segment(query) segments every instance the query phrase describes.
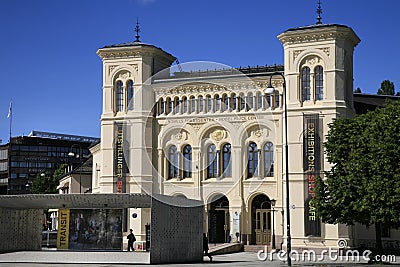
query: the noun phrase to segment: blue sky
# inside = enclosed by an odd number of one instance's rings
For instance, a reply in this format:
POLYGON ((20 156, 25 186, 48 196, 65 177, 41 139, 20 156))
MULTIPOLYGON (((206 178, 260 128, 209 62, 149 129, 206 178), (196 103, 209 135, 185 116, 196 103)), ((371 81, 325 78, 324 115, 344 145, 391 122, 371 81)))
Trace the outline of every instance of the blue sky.
MULTIPOLYGON (((107 45, 133 41, 135 21, 138 16, 141 26, 141 40, 160 47, 177 57, 181 63, 198 60, 213 61, 235 67, 251 65, 283 64, 283 49, 276 36, 289 28, 314 24, 316 20, 317 0, 258 1, 218 0, 117 0, 113 1, 95 0, 0 0, 0 63, 0 139, 7 143, 9 132, 9 120, 7 116, 10 99, 13 99, 13 136, 28 134, 32 130, 46 131, 99 137, 102 94, 102 73, 101 60, 96 54, 97 49, 107 45)), ((400 41, 399 20, 400 0, 373 1, 357 0, 322 0, 323 23, 337 23, 352 27, 362 41, 355 49, 354 64, 354 88, 360 87, 364 93, 375 93, 382 80, 389 79, 395 83, 396 91, 400 91, 400 55, 397 48, 400 41)))

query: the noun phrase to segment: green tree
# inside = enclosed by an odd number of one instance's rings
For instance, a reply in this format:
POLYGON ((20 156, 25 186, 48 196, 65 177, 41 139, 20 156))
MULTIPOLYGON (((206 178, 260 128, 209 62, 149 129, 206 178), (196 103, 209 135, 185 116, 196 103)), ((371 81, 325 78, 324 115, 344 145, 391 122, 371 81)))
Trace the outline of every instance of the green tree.
POLYGON ((34 194, 56 194, 57 192, 57 187, 59 183, 59 177, 64 174, 64 170, 66 166, 66 164, 62 164, 53 174, 47 171, 43 174, 39 173, 36 175, 35 179, 32 184, 32 188, 31 192, 34 194))
POLYGON ((360 88, 358 86, 358 88, 354 90, 354 93, 362 93, 360 88))
POLYGON ((316 198, 312 201, 322 221, 334 224, 340 223, 351 225, 358 223, 365 225, 375 225, 376 233, 376 249, 379 253, 382 249, 381 226, 392 227, 400 227, 400 154, 397 150, 400 146, 400 102, 393 102, 366 114, 357 116, 353 118, 340 118, 333 121, 329 126, 329 130, 325 144, 327 159, 332 165, 331 169, 325 172, 325 179, 317 178, 316 198))
POLYGON ((381 85, 377 92, 378 95, 395 95, 395 90, 394 83, 388 80, 383 80, 385 81, 382 81, 381 85))

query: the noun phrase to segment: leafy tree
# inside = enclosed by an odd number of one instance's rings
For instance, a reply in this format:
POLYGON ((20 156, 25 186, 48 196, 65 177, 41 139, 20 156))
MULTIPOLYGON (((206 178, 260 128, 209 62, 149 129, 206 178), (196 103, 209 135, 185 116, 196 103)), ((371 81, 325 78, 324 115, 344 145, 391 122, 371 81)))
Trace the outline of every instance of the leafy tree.
POLYGON ((395 95, 395 90, 394 83, 388 80, 384 80, 381 84, 381 85, 377 92, 378 95, 395 95))
POLYGON ((316 195, 313 200, 317 213, 323 222, 335 224, 340 223, 351 225, 358 223, 368 226, 374 224, 376 232, 376 249, 379 253, 382 249, 381 226, 392 227, 400 227, 400 154, 397 150, 400 146, 400 102, 389 103, 384 107, 353 118, 339 118, 330 123, 328 135, 325 144, 328 162, 332 164, 331 170, 325 172, 325 179, 318 177, 317 182, 316 195))
POLYGON ((66 166, 66 164, 62 164, 53 174, 47 171, 43 174, 39 173, 37 174, 35 179, 32 184, 32 188, 31 192, 34 194, 56 194, 57 192, 57 187, 59 183, 58 179, 59 179, 60 176, 64 174, 64 170, 66 166))
POLYGON ((360 88, 358 86, 358 88, 354 90, 354 93, 362 93, 360 88))

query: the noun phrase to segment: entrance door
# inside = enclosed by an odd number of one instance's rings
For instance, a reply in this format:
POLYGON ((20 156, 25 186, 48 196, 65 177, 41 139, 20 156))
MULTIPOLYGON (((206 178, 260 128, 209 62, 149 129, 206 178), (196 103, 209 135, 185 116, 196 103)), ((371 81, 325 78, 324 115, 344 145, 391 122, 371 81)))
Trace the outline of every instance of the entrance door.
POLYGON ((266 245, 270 244, 271 238, 271 212, 270 210, 262 209, 257 209, 256 212, 256 224, 255 228, 256 240, 256 244, 259 245, 266 245))
POLYGON ((230 232, 229 225, 229 202, 226 196, 219 196, 215 198, 214 197, 214 201, 210 203, 209 218, 209 243, 223 243, 228 242, 228 237, 230 232))

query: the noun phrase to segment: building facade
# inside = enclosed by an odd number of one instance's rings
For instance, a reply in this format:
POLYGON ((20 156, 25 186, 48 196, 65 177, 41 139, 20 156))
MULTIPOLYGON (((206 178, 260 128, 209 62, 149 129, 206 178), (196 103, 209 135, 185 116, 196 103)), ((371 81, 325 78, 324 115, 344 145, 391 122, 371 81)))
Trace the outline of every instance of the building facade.
POLYGON ((98 141, 98 138, 34 131, 29 135, 25 136, 12 137, 10 143, 0 146, 0 194, 7 195, 25 194, 29 193, 33 182, 37 174, 48 172, 52 173, 63 164, 74 166, 78 166, 83 158, 90 155, 89 146, 93 143, 98 141), (74 156, 68 155, 72 152, 74 156))
MULTIPOLYGON (((291 215, 292 247, 336 247, 338 238, 346 240, 351 247, 361 245, 360 231, 354 227, 324 224, 317 218, 309 201, 313 197, 314 178, 330 167, 323 153, 322 144, 328 131, 328 124, 338 117, 349 117, 354 115, 353 85, 353 50, 360 40, 350 27, 334 24, 320 24, 286 30, 278 36, 284 51, 284 65, 238 69, 222 67, 212 71, 174 72, 170 67, 177 58, 155 46, 136 41, 118 45, 107 46, 96 51, 103 61, 103 109, 101 117, 101 142, 90 149, 93 154, 93 193, 155 193, 201 200, 204 204, 204 230, 212 243, 239 242, 246 244, 269 245, 275 237, 276 247, 285 246, 285 201, 286 175, 285 171, 284 134, 288 134, 288 161, 291 215), (264 93, 270 82, 277 89, 271 96, 264 93), (285 103, 287 107, 287 130, 285 126, 285 103)), ((146 224, 150 222, 148 209, 130 209, 127 213, 127 223, 139 239, 144 237, 146 224)))

